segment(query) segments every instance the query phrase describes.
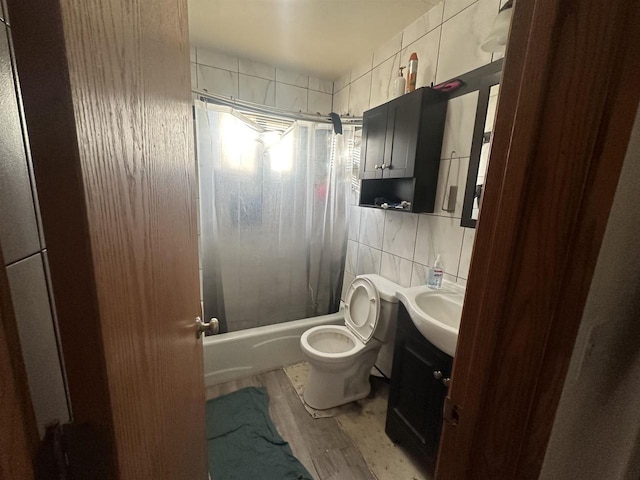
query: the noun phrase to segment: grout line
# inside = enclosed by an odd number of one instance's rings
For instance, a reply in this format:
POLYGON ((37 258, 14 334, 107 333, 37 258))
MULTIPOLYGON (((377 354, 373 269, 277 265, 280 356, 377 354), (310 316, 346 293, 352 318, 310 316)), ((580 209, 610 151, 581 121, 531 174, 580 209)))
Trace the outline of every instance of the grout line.
POLYGON ((418 214, 416 225, 416 231, 414 239, 414 246, 412 258, 412 262, 415 262, 415 254, 417 246, 417 242, 419 226, 420 222, 420 217, 418 214))
POLYGON ((385 233, 387 225, 387 217, 388 211, 386 210, 384 211, 383 212, 384 216, 383 223, 382 235, 381 242, 381 251, 384 251, 384 241, 385 233))
MULTIPOLYGON (((439 62, 441 52, 442 40, 442 36, 444 21, 439 27, 439 34, 437 51, 435 68, 434 71, 433 82, 435 86, 437 83, 437 78, 439 62)), ((443 17, 444 15, 444 8, 443 10, 443 17)))
POLYGON ((472 3, 465 7, 461 10, 448 18, 445 21, 444 16, 444 9, 443 7, 443 11, 442 24, 443 24, 449 21, 459 15, 473 6, 478 3, 479 3, 479 0, 474 0, 472 3))
MULTIPOLYGON (((371 108, 371 99, 372 89, 373 69, 370 72, 370 78, 369 89, 369 93, 368 108, 371 108)), ((363 113, 360 115, 363 115, 364 111, 363 113)))
MULTIPOLYGON (((194 64, 198 67, 202 66, 215 69, 237 74, 238 76, 242 75, 267 81, 295 87, 316 92, 321 93, 328 95, 332 95, 333 94, 325 91, 312 88, 309 87, 309 80, 307 80, 307 86, 302 86, 291 83, 280 81, 275 78, 273 79, 262 77, 258 75, 254 75, 250 74, 219 67, 201 63, 197 62, 197 50, 196 52, 196 61, 190 63, 194 64)), ((333 90, 333 82, 332 84, 332 92, 333 90)))
POLYGON ((464 238, 466 233, 467 232, 463 230, 462 240, 459 254, 458 263, 458 267, 456 271, 456 279, 459 275, 460 271, 460 265, 461 261, 462 251, 464 247, 464 238))
POLYGON ((19 258, 6 264, 4 268, 8 268, 18 264, 18 263, 22 262, 42 253, 42 252, 46 250, 46 248, 44 249, 40 249, 35 252, 19 258))
POLYGON ((332 86, 331 103, 331 112, 334 112, 334 95, 333 91, 334 87, 334 83, 332 81, 332 86))

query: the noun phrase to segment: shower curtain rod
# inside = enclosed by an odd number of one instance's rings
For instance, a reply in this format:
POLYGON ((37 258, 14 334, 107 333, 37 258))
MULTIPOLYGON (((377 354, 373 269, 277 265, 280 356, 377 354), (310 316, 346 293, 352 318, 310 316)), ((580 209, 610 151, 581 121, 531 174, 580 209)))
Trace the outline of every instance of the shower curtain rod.
MULTIPOLYGON (((273 107, 261 105, 237 99, 233 97, 228 97, 197 90, 192 90, 192 93, 198 97, 197 99, 204 102, 213 103, 230 107, 235 108, 239 110, 269 116, 287 118, 293 120, 299 120, 330 124, 334 123, 329 115, 310 114, 299 112, 293 112, 273 107)), ((362 117, 339 116, 342 124, 351 125, 362 125, 362 117)))

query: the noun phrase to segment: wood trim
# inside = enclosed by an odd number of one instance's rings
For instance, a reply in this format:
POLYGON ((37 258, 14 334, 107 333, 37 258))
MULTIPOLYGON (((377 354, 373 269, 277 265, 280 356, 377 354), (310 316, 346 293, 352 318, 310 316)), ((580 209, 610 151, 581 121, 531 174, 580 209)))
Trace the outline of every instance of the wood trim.
POLYGON ((620 0, 605 3, 594 1, 533 0, 516 4, 501 90, 486 188, 474 248, 449 399, 462 408, 458 426, 444 425, 437 475, 437 479, 534 479, 539 475, 615 191, 640 95, 640 32, 639 4, 620 0))
POLYGON ((16 321, 14 313, 3 255, 0 249, 0 479, 20 479, 29 480, 34 478, 33 466, 38 443, 38 434, 27 381, 26 371, 23 359, 16 321))

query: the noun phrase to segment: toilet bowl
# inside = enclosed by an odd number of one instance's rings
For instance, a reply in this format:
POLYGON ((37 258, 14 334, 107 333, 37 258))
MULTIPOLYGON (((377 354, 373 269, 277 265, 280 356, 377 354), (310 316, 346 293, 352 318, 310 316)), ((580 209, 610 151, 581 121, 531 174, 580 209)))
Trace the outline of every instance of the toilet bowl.
POLYGON ((370 391, 369 375, 382 347, 392 356, 388 351, 389 343, 393 346, 397 308, 397 299, 395 295, 398 285, 378 275, 363 275, 356 278, 349 287, 345 300, 345 326, 325 325, 308 329, 301 337, 301 348, 311 367, 303 395, 305 402, 310 406, 317 409, 327 409, 366 397, 370 391))

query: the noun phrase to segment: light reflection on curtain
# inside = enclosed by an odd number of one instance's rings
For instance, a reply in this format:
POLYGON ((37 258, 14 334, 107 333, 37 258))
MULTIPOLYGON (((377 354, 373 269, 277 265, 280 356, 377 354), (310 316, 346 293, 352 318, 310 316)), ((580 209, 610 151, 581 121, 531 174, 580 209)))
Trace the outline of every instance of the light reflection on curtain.
POLYGON ((282 136, 276 132, 260 133, 232 114, 197 102, 195 114, 200 183, 201 248, 205 318, 217 316, 228 332, 330 313, 338 310, 346 246, 347 209, 350 186, 350 158, 348 146, 354 130, 346 127, 343 135, 334 135, 331 125, 297 121, 282 136))

